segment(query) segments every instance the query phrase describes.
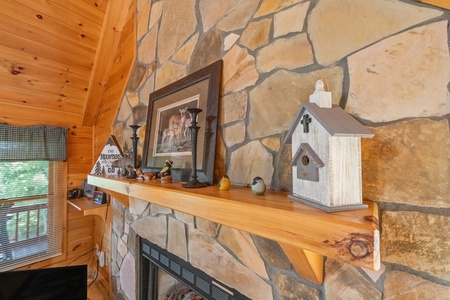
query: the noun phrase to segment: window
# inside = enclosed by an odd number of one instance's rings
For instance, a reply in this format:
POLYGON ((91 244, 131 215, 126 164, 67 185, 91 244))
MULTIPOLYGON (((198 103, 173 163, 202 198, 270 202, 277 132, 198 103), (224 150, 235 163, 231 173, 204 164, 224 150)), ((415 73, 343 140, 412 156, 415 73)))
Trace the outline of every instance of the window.
MULTIPOLYGON (((55 128, 42 126, 34 127, 14 127, 0 124, 0 271, 9 270, 59 256, 63 253, 63 234, 65 226, 65 208, 67 167, 65 160, 55 160, 54 146, 60 143, 51 137, 55 128), (44 140, 38 141, 38 136, 43 133, 44 140), (45 148, 49 145, 53 150, 49 151, 45 148)), ((65 130, 56 130, 57 135, 63 135, 63 147, 63 157, 65 157, 65 130)))

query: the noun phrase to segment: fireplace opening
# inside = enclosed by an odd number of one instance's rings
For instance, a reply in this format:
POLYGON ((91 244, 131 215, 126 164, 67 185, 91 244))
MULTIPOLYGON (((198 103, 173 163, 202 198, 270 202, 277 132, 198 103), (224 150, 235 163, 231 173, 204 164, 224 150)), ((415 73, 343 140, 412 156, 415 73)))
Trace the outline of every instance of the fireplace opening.
POLYGON ((246 300, 250 298, 243 295, 236 290, 216 280, 201 270, 196 268, 189 263, 177 256, 143 238, 140 238, 140 299, 153 300, 176 300, 180 299, 187 300, 198 300, 202 299, 215 300, 246 300))

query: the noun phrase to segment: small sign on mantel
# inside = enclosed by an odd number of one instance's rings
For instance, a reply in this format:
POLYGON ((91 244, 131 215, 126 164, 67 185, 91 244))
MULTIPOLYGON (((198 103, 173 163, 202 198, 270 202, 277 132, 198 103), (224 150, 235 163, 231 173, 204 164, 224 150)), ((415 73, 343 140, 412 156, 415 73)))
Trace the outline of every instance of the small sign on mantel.
POLYGON ((113 163, 123 157, 123 153, 119 147, 116 138, 112 135, 111 135, 98 158, 91 171, 90 174, 97 175, 121 175, 122 170, 118 167, 115 167, 113 163))

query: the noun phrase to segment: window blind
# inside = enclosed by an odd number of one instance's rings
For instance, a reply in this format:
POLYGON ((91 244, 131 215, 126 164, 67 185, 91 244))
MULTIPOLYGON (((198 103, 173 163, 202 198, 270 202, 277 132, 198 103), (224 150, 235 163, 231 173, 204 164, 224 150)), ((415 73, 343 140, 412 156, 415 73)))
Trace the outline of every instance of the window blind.
POLYGON ((48 126, 17 127, 0 124, 0 271, 13 269, 35 263, 61 255, 63 250, 63 231, 65 227, 65 207, 67 170, 66 157, 66 130, 48 126), (45 146, 37 145, 44 142, 45 146), (31 143, 26 143, 29 138, 31 143))

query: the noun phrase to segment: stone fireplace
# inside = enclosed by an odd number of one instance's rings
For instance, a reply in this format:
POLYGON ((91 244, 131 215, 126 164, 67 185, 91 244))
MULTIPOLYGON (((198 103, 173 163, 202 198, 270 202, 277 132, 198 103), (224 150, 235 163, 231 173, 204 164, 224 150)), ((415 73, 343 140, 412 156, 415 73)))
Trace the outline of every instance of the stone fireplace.
MULTIPOLYGON (((125 294, 128 299, 141 299, 139 286, 141 282, 140 268, 141 260, 139 251, 141 238, 149 241, 173 256, 204 272, 206 276, 217 283, 221 290, 229 290, 236 295, 243 294, 234 298, 222 298, 226 299, 281 299, 278 289, 288 283, 288 278, 293 277, 301 283, 302 279, 293 272, 292 267, 276 243, 221 225, 166 208, 158 205, 135 199, 130 201, 130 206, 127 210, 119 201, 113 201, 112 270, 112 286, 113 294, 120 300, 119 294, 125 294), (269 273, 281 282, 275 284, 270 280, 269 273)), ((319 291, 313 288, 306 288, 303 292, 317 298, 319 291)))
MULTIPOLYGON (((334 102, 363 122, 376 136, 362 144, 363 198, 378 203, 381 234, 381 270, 375 273, 334 259, 326 258, 324 285, 318 286, 299 277, 276 242, 233 230, 204 220, 136 200, 127 209, 115 201, 111 251, 113 291, 124 299, 136 299, 134 281, 136 277, 135 254, 128 246, 133 243, 135 233, 162 241, 169 248, 168 230, 180 228, 188 249, 188 237, 202 237, 213 251, 226 253, 229 261, 235 261, 254 281, 271 290, 274 299, 339 299, 335 296, 352 299, 439 298, 450 293, 450 229, 450 185, 448 177, 450 167, 449 92, 449 11, 414 1, 324 0, 318 1, 227 1, 185 0, 165 0, 161 1, 142 1, 138 8, 138 48, 135 68, 113 127, 113 133, 124 148, 130 144, 131 124, 145 125, 149 103, 149 94, 219 59, 225 60, 217 144, 216 177, 226 174, 238 185, 248 185, 253 175, 267 174, 266 183, 276 190, 291 190, 290 153, 281 142, 302 102, 306 102, 318 77, 327 78, 334 102), (179 20, 184 24, 172 32, 174 20, 179 20), (151 231, 150 226, 158 226, 162 231, 151 231)), ((138 153, 142 153, 145 128, 141 127, 138 153)))
POLYGON ((201 299, 224 300, 240 299, 244 300, 249 299, 237 291, 216 280, 201 270, 196 268, 189 263, 177 256, 145 239, 140 238, 139 246, 139 258, 140 262, 139 269, 139 274, 140 278, 137 282, 137 289, 141 299, 146 299, 150 300, 155 299, 195 299, 193 300, 201 299))
MULTIPOLYGON (((323 255, 327 256, 325 268, 331 267, 327 274, 340 277, 340 266, 346 267, 344 261, 367 268, 378 268, 378 229, 375 206, 369 203, 370 209, 357 212, 342 212, 332 215, 291 200, 287 197, 287 193, 268 191, 264 197, 254 196, 249 188, 236 187, 224 194, 215 187, 207 187, 194 191, 183 189, 180 183, 164 184, 154 181, 126 180, 116 176, 89 176, 87 181, 104 189, 114 197, 112 203, 111 265, 112 277, 112 290, 118 299, 141 299, 139 285, 143 277, 140 273, 140 238, 145 239, 167 252, 207 274, 214 282, 235 294, 240 293, 248 299, 321 299, 323 292, 323 255), (359 256, 354 252, 356 244, 367 250, 363 256, 359 256)), ((358 288, 369 296, 372 292, 370 284, 362 275, 352 274, 347 279, 360 281, 358 288)), ((246 299, 237 297, 231 299, 246 299)))

